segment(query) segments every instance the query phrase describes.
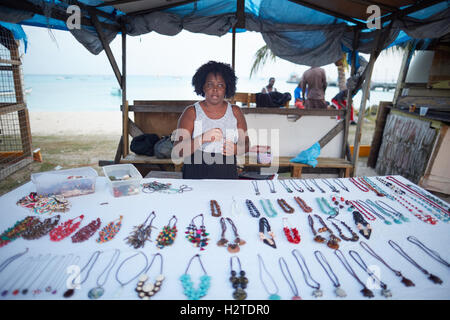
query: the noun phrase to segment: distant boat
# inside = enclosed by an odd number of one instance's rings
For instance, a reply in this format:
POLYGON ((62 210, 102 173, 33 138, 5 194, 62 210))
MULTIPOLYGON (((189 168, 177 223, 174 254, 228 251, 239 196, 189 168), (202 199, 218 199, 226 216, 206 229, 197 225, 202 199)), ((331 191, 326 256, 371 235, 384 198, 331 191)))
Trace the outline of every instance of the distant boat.
POLYGON ((64 80, 64 77, 60 76, 59 76, 55 79, 58 80, 64 80))
POLYGON ((292 73, 289 78, 286 82, 289 83, 295 83, 297 84, 301 81, 301 77, 297 76, 299 75, 295 73, 292 73))

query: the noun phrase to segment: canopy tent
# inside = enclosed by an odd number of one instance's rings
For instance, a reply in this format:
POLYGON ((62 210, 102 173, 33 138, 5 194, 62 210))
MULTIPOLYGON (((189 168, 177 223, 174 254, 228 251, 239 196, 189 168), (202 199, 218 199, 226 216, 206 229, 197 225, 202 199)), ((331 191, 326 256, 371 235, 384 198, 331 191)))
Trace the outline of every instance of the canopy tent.
MULTIPOLYGON (((336 62, 342 58, 344 52, 350 53, 351 75, 356 74, 357 52, 370 53, 371 58, 361 78, 364 83, 364 92, 359 113, 364 114, 373 66, 380 52, 387 47, 415 39, 427 39, 440 38, 450 32, 450 1, 434 0, 378 0, 374 1, 360 0, 111 0, 104 1, 95 0, 0 0, 0 21, 16 24, 45 27, 70 31, 74 37, 92 53, 97 55, 104 49, 122 90, 123 131, 121 154, 126 155, 128 151, 128 113, 126 97, 126 35, 136 36, 154 31, 161 34, 172 36, 184 30, 218 36, 233 32, 233 67, 234 63, 234 41, 236 32, 251 31, 260 32, 267 45, 276 56, 297 64, 320 66, 336 62), (108 45, 118 34, 122 34, 122 66, 121 71, 108 45), (80 10, 80 28, 69 29, 66 23, 71 18, 72 12, 66 10, 71 5, 76 5, 80 10), (373 18, 372 13, 367 10, 369 5, 377 5, 380 10, 380 29, 369 29, 368 24, 373 18)), ((342 157, 346 154, 350 160, 347 142, 350 112, 345 112, 345 123, 332 130, 331 138, 344 129, 342 157)), ((363 117, 359 117, 354 146, 353 165, 357 164, 359 149, 360 133, 363 117)), ((353 93, 350 89, 347 99, 350 106, 353 93)))

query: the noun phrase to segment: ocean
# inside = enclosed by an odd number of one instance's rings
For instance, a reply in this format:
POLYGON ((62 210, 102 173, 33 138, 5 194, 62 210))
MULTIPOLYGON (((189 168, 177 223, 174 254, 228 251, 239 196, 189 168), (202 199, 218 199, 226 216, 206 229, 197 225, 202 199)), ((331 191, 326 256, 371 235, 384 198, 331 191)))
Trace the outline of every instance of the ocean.
MULTIPOLYGON (((38 111, 120 111, 121 97, 117 81, 114 75, 24 75, 24 86, 27 92, 26 97, 27 106, 30 112, 38 111)), ((194 93, 191 83, 191 77, 183 76, 152 76, 130 75, 127 78, 127 98, 130 105, 136 100, 201 100, 202 98, 194 93)), ((255 77, 250 79, 246 77, 238 78, 237 92, 259 92, 268 83, 268 79, 255 77)), ((370 95, 370 99, 366 107, 377 105, 381 101, 393 101, 394 90, 389 91, 373 90, 370 95)), ((275 81, 275 86, 279 92, 289 92, 292 96, 291 104, 293 104, 294 91, 297 84, 286 82, 288 78, 284 79, 279 78, 275 81)), ((338 88, 330 86, 326 91, 326 100, 330 101, 338 92, 338 88)), ((361 89, 354 98, 354 108, 359 110, 362 94, 361 89)))

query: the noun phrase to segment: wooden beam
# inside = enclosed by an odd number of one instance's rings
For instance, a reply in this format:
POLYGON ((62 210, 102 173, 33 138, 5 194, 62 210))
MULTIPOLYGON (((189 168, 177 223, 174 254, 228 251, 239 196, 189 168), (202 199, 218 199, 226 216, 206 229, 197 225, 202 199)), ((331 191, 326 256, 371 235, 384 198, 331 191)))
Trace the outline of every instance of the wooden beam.
POLYGON ((129 130, 128 128, 129 133, 133 138, 138 136, 144 134, 144 133, 132 120, 128 118, 128 124, 129 130))
POLYGON ((340 121, 336 126, 332 128, 329 132, 318 141, 321 148, 322 148, 335 137, 344 129, 344 121, 340 121))
POLYGON ((121 160, 123 153, 123 136, 121 136, 116 153, 114 161, 115 164, 119 164, 121 160))
POLYGON ((393 12, 400 10, 399 8, 382 3, 374 1, 364 0, 348 0, 350 1, 359 4, 368 6, 372 5, 376 5, 382 9, 386 11, 393 12))
POLYGON ((245 27, 245 0, 236 0, 237 2, 237 8, 236 12, 237 22, 235 27, 238 28, 244 29, 245 27))
POLYGON ((414 48, 409 46, 408 45, 408 49, 404 52, 402 60, 401 66, 398 77, 396 89, 394 95, 393 101, 393 105, 396 106, 397 104, 398 99, 401 95, 401 91, 403 90, 403 84, 406 78, 412 58, 414 52, 414 48))
POLYGON ((126 157, 129 153, 129 136, 128 119, 129 121, 128 112, 128 101, 126 101, 124 105, 122 117, 123 121, 123 133, 122 131, 123 146, 122 151, 123 157, 126 157))
POLYGON ((443 2, 443 0, 428 0, 426 1, 420 1, 415 5, 413 5, 402 10, 400 10, 389 15, 381 19, 381 25, 385 23, 394 19, 408 15, 418 11, 432 6, 438 3, 443 2))
POLYGON ((199 1, 197 0, 189 0, 185 1, 174 3, 167 5, 161 6, 159 7, 142 10, 137 11, 128 13, 127 16, 134 16, 144 14, 146 14, 154 12, 161 11, 172 8, 188 4, 199 1))
POLYGON ((94 6, 94 7, 98 8, 101 7, 112 6, 124 4, 135 2, 146 1, 148 0, 113 0, 115 1, 110 1, 99 4, 94 6))
POLYGON ((232 32, 232 69, 235 70, 235 50, 236 34, 236 29, 237 28, 233 27, 232 32))

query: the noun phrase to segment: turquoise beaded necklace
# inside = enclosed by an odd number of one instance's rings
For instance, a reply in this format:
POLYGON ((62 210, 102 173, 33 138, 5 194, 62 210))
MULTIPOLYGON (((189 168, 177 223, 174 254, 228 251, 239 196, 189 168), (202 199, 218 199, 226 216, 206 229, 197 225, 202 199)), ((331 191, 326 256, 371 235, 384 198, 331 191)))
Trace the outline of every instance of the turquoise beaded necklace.
POLYGON ((319 197, 321 198, 316 198, 316 200, 319 206, 321 211, 326 214, 332 216, 337 215, 338 212, 330 205, 324 197, 319 197), (328 211, 322 206, 325 205, 328 209, 328 211))
POLYGON ((179 278, 182 284, 184 291, 184 293, 188 299, 193 300, 198 300, 206 295, 210 287, 211 277, 207 273, 201 261, 200 255, 196 254, 191 258, 184 274, 179 278), (200 278, 200 283, 198 289, 194 289, 192 279, 191 281, 191 276, 187 273, 189 269, 191 263, 194 258, 198 258, 199 261, 204 273, 200 278))
POLYGON ((260 202, 261 206, 262 206, 265 213, 268 217, 272 218, 277 216, 277 213, 273 207, 272 204, 269 199, 265 199, 266 202, 270 210, 270 213, 269 211, 264 204, 264 200, 261 199, 260 202))

